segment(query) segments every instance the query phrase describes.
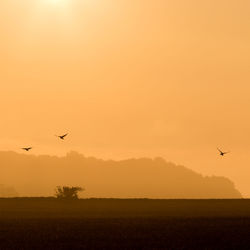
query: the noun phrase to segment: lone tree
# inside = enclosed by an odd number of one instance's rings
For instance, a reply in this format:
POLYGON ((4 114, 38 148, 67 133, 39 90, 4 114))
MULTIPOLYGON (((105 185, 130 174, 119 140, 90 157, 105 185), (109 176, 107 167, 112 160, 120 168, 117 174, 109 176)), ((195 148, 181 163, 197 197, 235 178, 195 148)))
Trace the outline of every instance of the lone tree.
POLYGON ((57 186, 55 196, 57 197, 55 198, 62 199, 76 199, 80 198, 78 196, 78 192, 84 191, 85 190, 81 187, 77 187, 71 186, 73 187, 65 186, 57 186))

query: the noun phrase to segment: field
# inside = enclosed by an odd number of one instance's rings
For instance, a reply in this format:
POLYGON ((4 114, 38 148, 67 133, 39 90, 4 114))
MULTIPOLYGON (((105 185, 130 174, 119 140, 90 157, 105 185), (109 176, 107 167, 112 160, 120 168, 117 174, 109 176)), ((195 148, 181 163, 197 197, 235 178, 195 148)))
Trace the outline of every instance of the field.
POLYGON ((0 249, 127 249, 250 249, 250 200, 149 200, 145 199, 133 200, 105 199, 90 199, 74 201, 61 201, 51 198, 22 198, 18 199, 0 199, 0 249))

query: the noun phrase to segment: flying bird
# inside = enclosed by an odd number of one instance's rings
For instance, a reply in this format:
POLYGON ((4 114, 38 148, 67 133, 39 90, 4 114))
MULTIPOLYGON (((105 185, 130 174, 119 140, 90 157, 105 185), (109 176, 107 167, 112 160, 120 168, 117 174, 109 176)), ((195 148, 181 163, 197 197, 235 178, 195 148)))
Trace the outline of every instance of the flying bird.
POLYGON ((27 151, 27 152, 31 150, 33 148, 31 147, 27 147, 23 148, 20 149, 24 150, 27 151))
POLYGON ((60 136, 56 135, 54 136, 56 136, 62 140, 64 140, 64 138, 69 134, 67 133, 65 134, 60 136))
POLYGON ((217 150, 219 151, 221 156, 224 156, 226 154, 230 152, 225 152, 221 151, 218 147, 217 150))

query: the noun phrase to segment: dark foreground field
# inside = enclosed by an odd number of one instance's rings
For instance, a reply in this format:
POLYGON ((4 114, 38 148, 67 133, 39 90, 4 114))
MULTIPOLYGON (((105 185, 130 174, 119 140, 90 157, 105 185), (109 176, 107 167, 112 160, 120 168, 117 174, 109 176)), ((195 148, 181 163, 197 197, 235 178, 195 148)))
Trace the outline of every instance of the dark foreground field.
POLYGON ((71 202, 36 198, 38 199, 0 199, 0 249, 108 249, 236 249, 250 249, 250 200, 125 200, 99 199, 82 200, 71 202))

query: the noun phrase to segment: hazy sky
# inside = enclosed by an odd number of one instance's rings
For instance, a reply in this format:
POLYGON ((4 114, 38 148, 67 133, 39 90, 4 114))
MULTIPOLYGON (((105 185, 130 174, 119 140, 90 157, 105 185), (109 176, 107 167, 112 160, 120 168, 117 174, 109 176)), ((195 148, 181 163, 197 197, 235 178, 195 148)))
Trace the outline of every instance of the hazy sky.
POLYGON ((203 174, 226 176, 235 182, 237 188, 245 195, 250 196, 250 110, 250 0, 213 0, 207 1, 191 0, 19 0, 5 0, 0 2, 0 35, 1 39, 0 54, 0 97, 1 123, 0 150, 12 150, 20 152, 19 147, 34 145, 34 154, 55 154, 62 155, 71 150, 76 150, 86 155, 93 155, 98 157, 119 159, 128 157, 161 156, 170 161, 184 165, 203 174), (217 154, 216 147, 233 151, 224 158, 220 158, 217 154), (70 135, 64 143, 53 136, 68 131, 70 135))

